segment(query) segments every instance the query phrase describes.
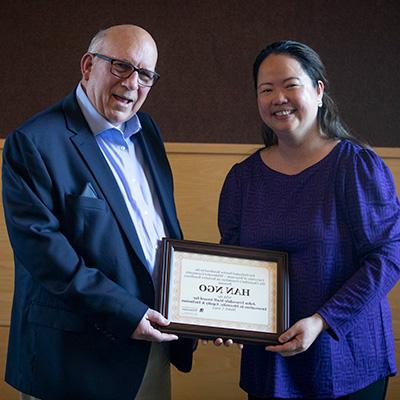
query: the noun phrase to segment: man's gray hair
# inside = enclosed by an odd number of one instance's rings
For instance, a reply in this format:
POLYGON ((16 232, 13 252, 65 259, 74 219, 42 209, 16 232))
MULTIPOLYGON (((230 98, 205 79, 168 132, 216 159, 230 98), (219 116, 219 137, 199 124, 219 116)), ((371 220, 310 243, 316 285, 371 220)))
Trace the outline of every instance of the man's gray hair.
POLYGON ((90 53, 94 53, 98 52, 102 44, 104 38, 106 34, 106 30, 104 29, 102 29, 94 36, 89 45, 88 52, 90 53))

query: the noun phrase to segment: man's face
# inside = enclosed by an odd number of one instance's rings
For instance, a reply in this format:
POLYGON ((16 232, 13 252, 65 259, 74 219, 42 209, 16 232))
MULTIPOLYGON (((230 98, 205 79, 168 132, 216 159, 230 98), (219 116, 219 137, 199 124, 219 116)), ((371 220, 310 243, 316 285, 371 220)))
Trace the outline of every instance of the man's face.
MULTIPOLYGON (((86 52, 81 61, 82 77, 82 84, 89 99, 98 112, 110 122, 116 126, 128 120, 139 110, 148 95, 150 88, 139 85, 137 71, 128 78, 122 79, 110 73, 111 63, 86 52)), ((157 59, 157 50, 154 41, 148 36, 140 32, 128 31, 109 32, 96 52, 114 59, 118 59, 132 64, 136 67, 154 71, 157 59)))

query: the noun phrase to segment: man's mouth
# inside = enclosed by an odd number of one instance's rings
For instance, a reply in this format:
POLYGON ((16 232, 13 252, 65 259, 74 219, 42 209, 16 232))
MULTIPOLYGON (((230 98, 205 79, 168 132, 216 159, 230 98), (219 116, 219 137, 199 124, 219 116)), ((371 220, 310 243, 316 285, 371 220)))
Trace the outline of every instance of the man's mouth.
POLYGON ((133 100, 127 97, 122 96, 115 94, 113 94, 113 96, 116 100, 125 104, 129 104, 133 102, 133 100))

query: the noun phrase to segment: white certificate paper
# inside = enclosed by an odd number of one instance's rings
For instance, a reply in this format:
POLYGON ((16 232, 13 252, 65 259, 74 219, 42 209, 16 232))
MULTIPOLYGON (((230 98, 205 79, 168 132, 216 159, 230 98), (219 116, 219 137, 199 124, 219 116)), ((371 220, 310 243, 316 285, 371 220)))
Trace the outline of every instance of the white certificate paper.
POLYGON ((168 315, 171 322, 190 324, 219 328, 237 329, 242 330, 273 333, 277 333, 277 270, 278 266, 276 262, 245 259, 180 251, 174 251, 171 261, 171 279, 169 283, 169 292, 168 315))

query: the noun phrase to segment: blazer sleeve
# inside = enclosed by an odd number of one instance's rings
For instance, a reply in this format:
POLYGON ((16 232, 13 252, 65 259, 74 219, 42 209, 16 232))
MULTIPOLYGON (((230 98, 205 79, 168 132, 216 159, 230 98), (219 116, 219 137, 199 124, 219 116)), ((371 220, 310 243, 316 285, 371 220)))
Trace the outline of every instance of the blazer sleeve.
POLYGON ((341 201, 352 236, 352 242, 358 264, 356 271, 335 295, 318 311, 326 321, 336 338, 342 337, 356 324, 365 317, 366 312, 380 303, 397 282, 400 276, 400 206, 391 172, 383 162, 372 150, 363 149, 348 162, 345 169, 343 184, 343 196, 341 201))
POLYGON ((2 188, 5 217, 8 231, 16 262, 28 271, 34 280, 38 282, 49 292, 75 311, 79 311, 91 321, 98 322, 117 338, 128 339, 147 310, 147 306, 130 294, 122 287, 108 278, 95 266, 88 267, 60 230, 60 222, 57 216, 57 207, 52 196, 53 184, 51 173, 46 167, 46 163, 30 138, 22 132, 16 132, 8 136, 3 153, 2 188))

